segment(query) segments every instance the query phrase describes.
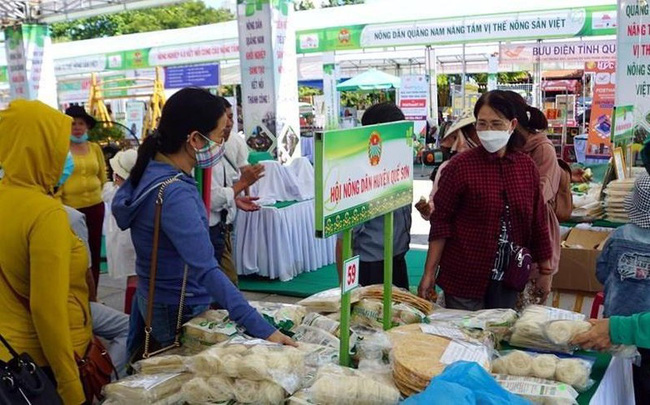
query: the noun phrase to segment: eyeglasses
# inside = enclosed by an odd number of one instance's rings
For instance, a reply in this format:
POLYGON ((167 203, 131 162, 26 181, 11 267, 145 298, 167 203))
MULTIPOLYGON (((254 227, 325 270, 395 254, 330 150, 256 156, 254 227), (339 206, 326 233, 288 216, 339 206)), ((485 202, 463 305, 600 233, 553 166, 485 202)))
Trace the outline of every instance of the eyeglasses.
POLYGON ((489 121, 479 120, 476 124, 476 130, 479 131, 494 130, 501 131, 509 129, 509 123, 499 120, 495 120, 489 121))

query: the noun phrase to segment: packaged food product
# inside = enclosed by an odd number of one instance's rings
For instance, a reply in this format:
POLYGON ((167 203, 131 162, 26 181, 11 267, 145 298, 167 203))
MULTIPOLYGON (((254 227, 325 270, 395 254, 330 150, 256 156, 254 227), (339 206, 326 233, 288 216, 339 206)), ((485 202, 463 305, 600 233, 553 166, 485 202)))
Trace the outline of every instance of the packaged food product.
POLYGON ((593 385, 593 381, 589 378, 591 373, 592 363, 582 358, 560 358, 551 354, 540 354, 514 350, 503 354, 492 362, 492 372, 496 374, 500 374, 523 377, 533 377, 556 381, 570 385, 580 393, 588 389, 593 385))
POLYGON ((219 375, 239 379, 255 381, 269 381, 274 382, 283 387, 288 392, 293 393, 300 388, 305 370, 305 358, 308 353, 294 347, 280 345, 257 339, 250 339, 236 338, 228 342, 211 348, 187 360, 188 368, 198 376, 207 377, 219 375))
POLYGON ((531 305, 524 310, 512 329, 510 340, 511 344, 519 347, 549 351, 571 353, 576 349, 570 343, 575 336, 588 330, 592 326, 585 319, 585 315, 560 309, 535 305, 531 305))
POLYGON ((236 324, 229 320, 227 312, 220 310, 209 310, 194 318, 183 325, 183 345, 199 347, 209 346, 223 342, 238 334, 238 330, 236 324))
POLYGON ((523 397, 529 400, 535 404, 546 405, 562 405, 577 404, 578 392, 569 385, 548 380, 529 377, 520 377, 498 374, 494 377, 501 386, 512 393, 523 397))
POLYGON ((307 313, 307 309, 303 306, 297 305, 278 303, 261 302, 251 301, 250 304, 270 323, 275 327, 280 330, 291 336, 295 328, 302 323, 303 319, 307 313))
POLYGON ((308 403, 322 405, 392 405, 399 403, 400 395, 398 390, 384 381, 378 380, 374 375, 365 373, 361 371, 334 365, 327 365, 319 371, 312 386, 297 395, 295 400, 290 399, 288 403, 308 403))
MULTIPOLYGON (((331 289, 320 292, 304 299, 296 304, 306 307, 309 311, 316 312, 323 312, 327 313, 340 311, 341 301, 341 290, 339 286, 331 289)), ((351 292, 351 303, 355 303, 360 299, 359 294, 361 289, 356 289, 351 292)))
POLYGON ((135 371, 141 374, 177 373, 189 371, 186 362, 188 357, 177 355, 160 355, 139 361, 133 365, 135 371))
POLYGON ((133 375, 112 383, 105 386, 103 390, 104 395, 107 399, 120 404, 132 404, 137 403, 146 404, 155 403, 159 401, 164 401, 180 392, 182 385, 192 379, 192 374, 182 373, 162 373, 151 375, 133 375))
MULTIPOLYGON (((383 329, 383 302, 376 299, 368 299, 364 298, 354 305, 351 312, 351 323, 354 325, 362 325, 377 329, 383 329)), ((407 304, 399 303, 393 303, 392 308, 392 327, 416 323, 428 322, 426 315, 419 310, 407 304)))
POLYGON ((490 371, 491 349, 483 345, 466 342, 423 332, 422 325, 413 324, 394 328, 387 332, 392 343, 393 373, 395 383, 402 394, 409 396, 422 391, 428 386, 432 378, 442 373, 447 365, 459 360, 474 361, 490 371))

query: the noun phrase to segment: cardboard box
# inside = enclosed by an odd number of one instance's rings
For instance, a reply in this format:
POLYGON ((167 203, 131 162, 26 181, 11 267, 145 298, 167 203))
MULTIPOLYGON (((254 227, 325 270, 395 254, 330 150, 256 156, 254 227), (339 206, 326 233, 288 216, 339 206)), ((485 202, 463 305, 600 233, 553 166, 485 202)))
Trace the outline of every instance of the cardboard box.
POLYGON ((601 252, 603 246, 610 234, 609 232, 578 229, 573 228, 564 239, 565 243, 561 250, 561 254, 559 266, 559 272, 555 276, 553 280, 553 289, 578 291, 589 292, 598 292, 603 290, 603 287, 597 279, 595 273, 597 260, 601 252))

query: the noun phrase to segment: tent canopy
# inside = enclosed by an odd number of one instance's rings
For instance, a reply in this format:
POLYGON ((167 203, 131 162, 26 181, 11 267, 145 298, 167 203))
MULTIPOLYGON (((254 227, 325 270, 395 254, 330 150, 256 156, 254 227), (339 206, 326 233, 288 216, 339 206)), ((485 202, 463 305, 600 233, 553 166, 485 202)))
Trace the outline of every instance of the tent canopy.
POLYGON ((361 91, 384 90, 394 88, 399 88, 401 84, 401 78, 373 69, 371 69, 337 85, 337 90, 342 91, 361 91))

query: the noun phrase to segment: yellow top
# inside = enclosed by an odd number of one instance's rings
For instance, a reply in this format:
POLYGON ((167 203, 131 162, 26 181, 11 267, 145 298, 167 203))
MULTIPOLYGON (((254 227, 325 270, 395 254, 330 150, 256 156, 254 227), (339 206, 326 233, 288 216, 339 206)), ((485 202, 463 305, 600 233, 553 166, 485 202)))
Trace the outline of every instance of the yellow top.
POLYGON ((88 143, 90 151, 86 154, 82 155, 77 155, 73 154, 74 166, 74 171, 62 187, 61 196, 63 204, 67 205, 76 209, 91 207, 102 202, 101 192, 103 186, 107 181, 105 162, 103 153, 99 145, 92 143, 88 143))
MULTIPOLYGON (((16 100, 5 110, 0 112, 0 164, 5 173, 0 183, 0 267, 11 286, 20 295, 29 299, 30 307, 28 312, 16 297, 4 280, 0 279, 0 332, 18 353, 26 352, 41 366, 50 365, 56 378, 58 391, 66 404, 82 404, 85 400, 74 355, 83 356, 90 340, 92 331, 85 274, 88 266, 88 256, 82 242, 72 233, 64 207, 51 194, 62 172, 69 145, 70 118, 40 102, 34 101, 16 100)), ((0 359, 5 361, 12 358, 4 347, 0 347, 0 359)))

